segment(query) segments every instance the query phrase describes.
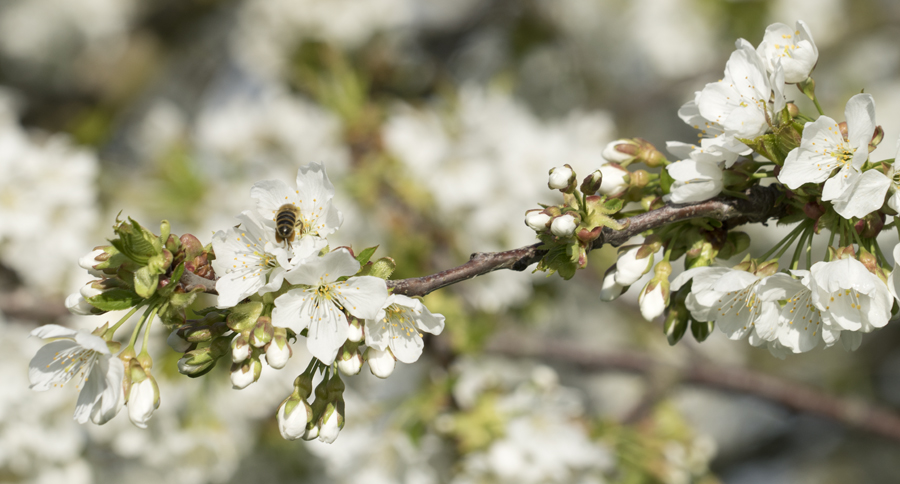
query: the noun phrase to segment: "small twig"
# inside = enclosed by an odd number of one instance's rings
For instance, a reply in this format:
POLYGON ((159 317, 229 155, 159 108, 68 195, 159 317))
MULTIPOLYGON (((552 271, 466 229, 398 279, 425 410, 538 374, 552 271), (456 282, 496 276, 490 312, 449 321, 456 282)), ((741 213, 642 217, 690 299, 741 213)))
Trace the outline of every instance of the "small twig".
POLYGON ((860 429, 900 441, 900 415, 889 409, 870 404, 860 399, 849 397, 838 397, 800 383, 741 368, 725 368, 716 364, 694 364, 678 367, 657 360, 651 356, 636 352, 600 352, 589 350, 574 344, 543 339, 537 340, 505 335, 502 339, 496 339, 489 344, 487 351, 514 357, 530 357, 572 364, 588 370, 613 369, 643 373, 652 373, 660 368, 669 368, 676 372, 681 381, 706 386, 714 389, 751 395, 771 401, 790 409, 831 419, 850 427, 860 429))

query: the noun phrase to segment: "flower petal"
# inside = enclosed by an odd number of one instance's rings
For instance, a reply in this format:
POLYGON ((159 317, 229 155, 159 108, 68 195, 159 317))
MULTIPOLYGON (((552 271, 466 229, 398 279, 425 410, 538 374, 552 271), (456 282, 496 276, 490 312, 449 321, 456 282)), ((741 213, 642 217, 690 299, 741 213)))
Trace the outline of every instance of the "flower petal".
POLYGON ((383 306, 388 296, 386 282, 382 279, 371 276, 363 276, 359 277, 352 277, 335 287, 339 289, 338 297, 345 310, 355 317, 365 319, 375 318, 383 306))

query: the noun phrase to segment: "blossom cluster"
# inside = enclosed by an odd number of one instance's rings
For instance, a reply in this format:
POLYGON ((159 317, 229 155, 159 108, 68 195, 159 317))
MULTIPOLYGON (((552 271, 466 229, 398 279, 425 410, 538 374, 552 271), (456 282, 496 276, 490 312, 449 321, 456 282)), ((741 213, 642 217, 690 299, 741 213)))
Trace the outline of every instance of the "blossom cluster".
MULTIPOLYGON (((739 38, 721 80, 708 84, 677 112, 681 119, 699 131, 697 143, 667 142, 667 150, 678 159, 671 161, 644 139, 622 139, 609 144, 603 155, 607 162, 577 185, 577 176, 568 165, 551 169, 548 187, 564 193, 564 204, 526 212, 525 223, 536 231, 548 253, 537 269, 555 271, 568 278, 588 263, 585 255, 605 230, 621 230, 631 222, 626 216, 725 196, 722 200, 748 199, 764 187, 776 202, 770 215, 783 224, 797 224, 788 236, 759 258, 748 256, 732 268, 722 262, 750 247, 749 236, 713 218, 673 223, 644 231, 644 241, 620 247, 618 261, 606 272, 600 297, 611 301, 652 271, 638 298, 642 315, 649 321, 666 314, 664 330, 672 345, 689 329, 698 341, 703 341, 716 325, 729 339, 748 339, 753 346, 765 346, 778 357, 840 342, 850 351, 860 346, 861 334, 887 325, 899 301, 896 277, 876 238, 883 229, 898 225, 900 184, 893 159, 873 161, 868 156, 883 139, 883 129, 876 124, 873 96, 859 93, 847 101, 843 123, 825 115, 820 107, 811 73, 818 61, 818 50, 805 23, 798 21, 794 29, 784 24, 770 24, 759 47, 739 38), (786 93, 792 84, 815 104, 818 116, 805 115, 786 93), (827 230, 831 236, 822 259, 813 259, 813 239, 827 230), (683 256, 685 270, 670 282, 673 261, 683 256), (627 168, 634 163, 663 168, 658 174, 627 168), (795 252, 787 265, 779 259, 792 246, 795 252), (888 225, 886 216, 896 216, 888 225)), ((895 262, 900 256, 900 245, 894 249, 895 262)))
POLYGON ((100 278, 67 299, 67 304, 76 314, 101 314, 109 310, 133 307, 130 313, 110 329, 107 324, 90 333, 49 325, 34 330, 33 336, 54 340, 41 349, 31 363, 32 388, 42 391, 80 376, 82 388, 75 417, 80 422, 106 423, 127 403, 132 423, 144 428, 160 402, 159 388, 151 372, 152 362, 147 347, 150 325, 157 315, 171 330, 169 345, 185 353, 178 363, 179 371, 189 376, 203 376, 223 357, 232 362, 231 379, 234 389, 245 388, 259 379, 264 366, 283 369, 293 353, 290 343, 303 335, 312 358, 306 372, 296 378, 295 391, 282 403, 277 415, 282 434, 287 439, 305 438, 333 442, 344 423, 343 383, 339 374, 357 375, 366 361, 374 375, 387 379, 397 362, 414 363, 423 352, 422 332, 438 334, 443 330, 444 316, 432 313, 417 299, 389 292, 385 281, 395 266, 389 257, 370 262, 375 246, 355 254, 346 246, 331 250, 327 240, 342 224, 342 214, 332 203, 335 191, 321 163, 299 168, 295 188, 277 179, 255 183, 250 192, 257 206, 238 215, 239 225, 214 234, 210 247, 202 248, 193 236, 173 237, 165 222, 158 237, 133 222, 119 224, 113 246, 99 247, 83 258, 81 265, 100 278), (176 310, 187 307, 204 287, 195 287, 181 279, 186 271, 215 282, 217 306, 199 312, 203 319, 189 320, 176 310), (129 345, 116 355, 122 345, 113 339, 115 331, 143 304, 149 308, 136 326, 129 345), (324 374, 315 391, 315 402, 309 404, 315 375, 324 374), (139 354, 135 349, 137 335, 143 327, 145 339, 139 354))

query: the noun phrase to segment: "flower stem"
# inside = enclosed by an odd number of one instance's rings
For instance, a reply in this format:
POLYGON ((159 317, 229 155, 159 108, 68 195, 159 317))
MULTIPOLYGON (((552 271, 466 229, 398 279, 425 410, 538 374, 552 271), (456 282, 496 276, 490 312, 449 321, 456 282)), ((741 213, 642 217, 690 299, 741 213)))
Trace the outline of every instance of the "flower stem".
MULTIPOLYGON (((785 243, 776 255, 775 255, 774 259, 779 260, 782 256, 793 243, 801 234, 801 228, 803 232, 807 229, 808 225, 807 223, 801 223, 789 236, 790 238, 786 244, 785 243)), ((761 258, 761 259, 765 260, 765 258, 761 258)))
POLYGON ((759 260, 767 260, 769 256, 770 256, 784 244, 790 240, 792 241, 795 236, 802 230, 805 229, 805 224, 801 223, 779 242, 768 251, 759 258, 759 260))
POLYGON ((812 100, 819 114, 820 115, 824 115, 824 111, 820 105, 818 101, 817 97, 813 96, 812 100))
POLYGON ((120 326, 126 322, 130 317, 134 315, 137 310, 142 306, 145 301, 142 301, 136 305, 121 319, 113 326, 104 333, 104 337, 111 339, 120 326))
POLYGON ((796 270, 799 265, 800 258, 804 249, 808 247, 809 242, 811 242, 813 231, 813 226, 808 226, 801 235, 799 239, 792 258, 791 266, 790 266, 792 270, 796 270))
POLYGON ((141 354, 149 354, 147 350, 149 343, 149 338, 150 330, 153 321, 157 313, 160 309, 160 306, 154 306, 151 310, 146 322, 146 327, 144 330, 144 335, 143 339, 142 344, 141 354))

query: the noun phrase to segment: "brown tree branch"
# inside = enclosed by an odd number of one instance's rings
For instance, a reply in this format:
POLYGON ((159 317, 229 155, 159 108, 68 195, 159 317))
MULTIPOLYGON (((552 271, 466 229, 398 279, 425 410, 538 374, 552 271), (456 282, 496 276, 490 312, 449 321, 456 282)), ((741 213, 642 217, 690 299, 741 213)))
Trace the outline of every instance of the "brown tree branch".
POLYGON ((741 368, 726 368, 712 364, 690 364, 675 368, 671 363, 659 361, 649 355, 636 352, 599 352, 560 341, 528 339, 514 336, 493 339, 486 351, 513 357, 529 357, 571 364, 588 370, 611 369, 643 373, 651 373, 661 370, 674 371, 681 381, 705 386, 713 389, 733 392, 755 396, 778 404, 790 409, 830 419, 851 427, 870 432, 900 441, 900 415, 889 409, 874 405, 857 398, 835 396, 800 383, 741 368))
MULTIPOLYGON (((669 205, 622 220, 628 224, 623 230, 603 229, 601 235, 594 242, 592 248, 599 248, 606 244, 619 246, 635 235, 676 222, 697 218, 709 218, 729 223, 730 226, 761 222, 785 215, 786 206, 776 203, 780 192, 777 185, 767 187, 755 186, 746 192, 747 198, 719 197, 698 203, 669 205)), ((490 253, 473 253, 466 264, 427 276, 398 280, 387 280, 388 287, 393 288, 394 293, 412 296, 422 296, 441 288, 501 269, 521 271, 540 260, 547 252, 538 248, 540 243, 508 251, 490 253)))

